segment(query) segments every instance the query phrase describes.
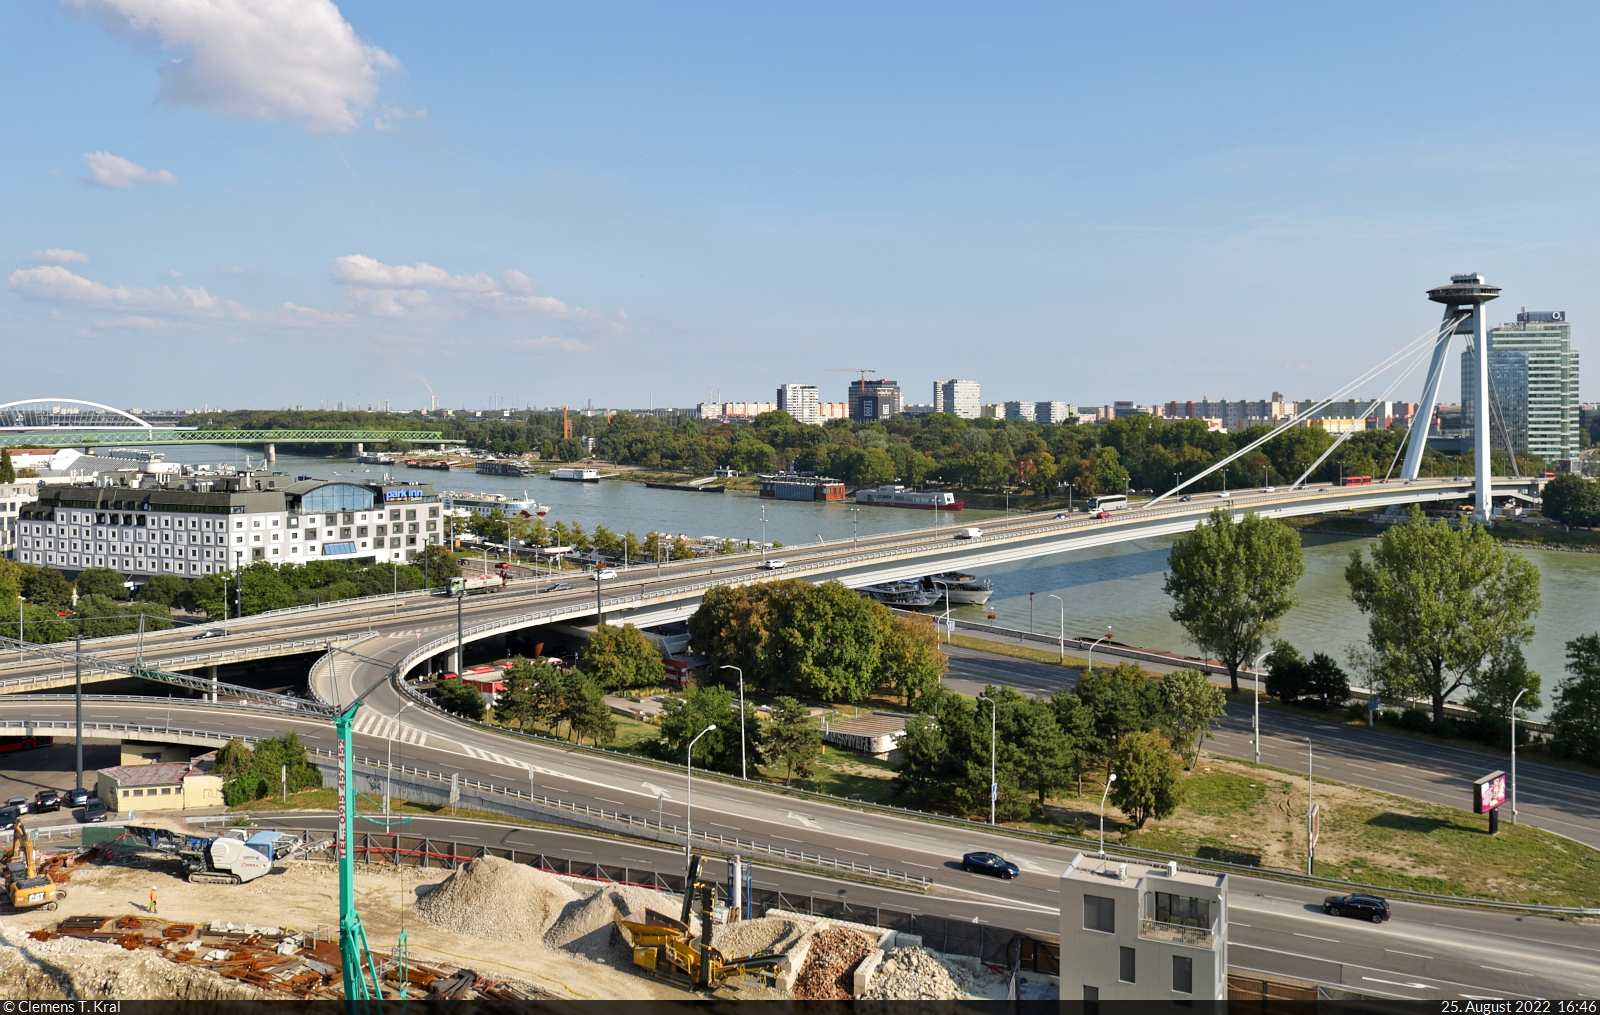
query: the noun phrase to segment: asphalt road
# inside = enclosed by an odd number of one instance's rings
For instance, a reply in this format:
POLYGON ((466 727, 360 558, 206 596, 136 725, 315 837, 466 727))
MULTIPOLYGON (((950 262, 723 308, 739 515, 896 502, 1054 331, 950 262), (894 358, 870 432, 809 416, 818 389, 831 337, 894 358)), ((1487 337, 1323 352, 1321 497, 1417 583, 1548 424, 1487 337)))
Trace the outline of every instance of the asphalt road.
MULTIPOLYGON (((1311 740, 1315 776, 1461 809, 1470 806, 1472 781, 1497 769, 1510 770, 1508 755, 1385 731, 1320 720, 1309 714, 1283 709, 1263 696, 1261 763, 1305 773, 1308 759, 1306 737, 1311 740)), ((1600 774, 1588 774, 1523 758, 1518 760, 1518 820, 1600 849, 1600 774)), ((946 684, 964 693, 977 694, 987 683, 1004 684, 1025 693, 1046 696, 1077 681, 1077 670, 947 645, 952 660, 946 684)), ((1231 703, 1205 748, 1222 756, 1254 760, 1251 708, 1231 703)), ((1511 817, 1508 804, 1501 819, 1511 817)))

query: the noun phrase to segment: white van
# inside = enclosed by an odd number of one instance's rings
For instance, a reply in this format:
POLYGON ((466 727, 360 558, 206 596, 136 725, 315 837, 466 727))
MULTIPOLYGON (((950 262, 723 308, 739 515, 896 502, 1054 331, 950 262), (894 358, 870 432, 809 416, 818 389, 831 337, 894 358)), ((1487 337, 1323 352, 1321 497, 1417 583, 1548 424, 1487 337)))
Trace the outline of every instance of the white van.
POLYGON ((972 527, 967 527, 957 531, 954 538, 959 539, 976 539, 981 537, 983 533, 980 528, 972 527))

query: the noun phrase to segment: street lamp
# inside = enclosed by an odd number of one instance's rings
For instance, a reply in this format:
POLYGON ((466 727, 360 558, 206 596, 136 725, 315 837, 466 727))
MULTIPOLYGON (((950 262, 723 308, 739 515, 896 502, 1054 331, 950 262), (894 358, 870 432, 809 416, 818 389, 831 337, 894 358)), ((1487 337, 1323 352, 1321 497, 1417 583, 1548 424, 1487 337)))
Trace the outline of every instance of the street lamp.
POLYGON ((1058 642, 1060 654, 1060 661, 1063 665, 1065 659, 1064 648, 1064 602, 1063 598, 1055 594, 1047 594, 1049 598, 1056 598, 1060 606, 1060 625, 1058 637, 1058 642))
POLYGON ((719 669, 733 669, 738 673, 739 687, 740 717, 741 749, 741 778, 747 779, 746 754, 745 717, 744 713, 745 707, 744 688, 742 670, 739 666, 724 664, 719 669))
POLYGON ((1254 693, 1253 708, 1253 735, 1255 763, 1259 765, 1261 750, 1259 712, 1259 704, 1261 677, 1260 668, 1270 652, 1263 652, 1253 666, 1254 671, 1252 684, 1254 693))
POLYGON ((1516 706, 1522 695, 1529 689, 1525 687, 1520 689, 1514 698, 1510 708, 1511 758, 1511 824, 1517 824, 1517 808, 1516 741, 1515 736, 1516 706))
POLYGON ((394 736, 399 732, 400 727, 399 718, 406 708, 414 703, 408 700, 402 703, 401 707, 394 716, 395 725, 388 738, 387 743, 386 778, 384 790, 384 813, 385 829, 392 827, 389 823, 391 806, 392 788, 392 760, 394 736))
POLYGON ((934 584, 942 588, 946 606, 943 618, 946 643, 948 644, 950 640, 951 623, 950 619, 951 601, 949 597, 949 582, 936 577, 931 579, 934 584))
POLYGON ((852 515, 852 541, 858 541, 858 524, 859 508, 850 508, 849 510, 852 515))
POLYGON ((980 701, 987 701, 991 706, 991 780, 990 789, 991 805, 990 824, 995 825, 995 814, 997 795, 997 784, 995 776, 996 758, 996 714, 997 710, 995 701, 985 695, 981 694, 976 697, 980 701))
POLYGON ((1308 876, 1314 875, 1314 844, 1311 840, 1311 816, 1313 812, 1314 780, 1313 772, 1314 752, 1313 744, 1310 737, 1304 737, 1308 750, 1308 824, 1307 828, 1308 842, 1308 855, 1307 872, 1308 876))
POLYGON ((692 843, 692 753, 695 745, 701 737, 717 728, 715 724, 710 724, 690 741, 687 752, 686 844, 685 849, 686 865, 689 861, 690 851, 692 843))
POLYGON ((1107 635, 1095 640, 1090 646, 1086 658, 1086 672, 1092 672, 1092 654, 1094 647, 1112 636, 1112 625, 1107 625, 1107 635))
POLYGON ((19 609, 19 631, 18 635, 19 649, 19 664, 24 661, 25 630, 24 609, 24 605, 26 601, 26 597, 18 595, 19 609))
POLYGON ((1106 800, 1111 784, 1115 782, 1117 778, 1116 773, 1109 773, 1103 791, 1100 812, 1099 836, 1100 842, 1099 854, 1102 859, 1106 856, 1104 845, 1104 821, 1106 800))

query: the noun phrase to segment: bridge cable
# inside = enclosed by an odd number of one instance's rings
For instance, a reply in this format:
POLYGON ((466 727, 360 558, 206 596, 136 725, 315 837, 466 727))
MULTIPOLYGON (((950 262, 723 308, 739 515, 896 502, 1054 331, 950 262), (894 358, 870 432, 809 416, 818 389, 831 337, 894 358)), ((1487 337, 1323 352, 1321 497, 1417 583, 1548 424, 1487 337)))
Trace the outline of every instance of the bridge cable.
MULTIPOLYGON (((1367 408, 1363 415, 1363 419, 1371 415, 1380 404, 1415 370, 1429 350, 1425 346, 1413 360, 1411 364, 1391 382, 1367 408)), ((1323 463, 1335 450, 1352 437, 1357 431, 1351 429, 1340 435, 1333 444, 1318 457, 1292 485, 1292 490, 1303 486, 1311 473, 1323 463)), ((1393 469, 1393 461, 1389 469, 1393 469)))
POLYGON ((1510 461, 1514 477, 1520 479, 1520 471, 1511 435, 1506 423, 1502 401, 1496 388, 1492 372, 1486 363, 1486 370, 1488 381, 1491 408, 1499 420, 1501 433, 1510 461))
POLYGON ((1186 487, 1222 468, 1305 420, 1357 387, 1391 368, 1396 362, 1413 353, 1416 348, 1436 339, 1439 334, 1447 329, 1452 329, 1471 316, 1464 314, 1435 326, 1332 394, 1285 421, 1267 434, 1144 504, 1146 508, 1152 507, 1186 487))

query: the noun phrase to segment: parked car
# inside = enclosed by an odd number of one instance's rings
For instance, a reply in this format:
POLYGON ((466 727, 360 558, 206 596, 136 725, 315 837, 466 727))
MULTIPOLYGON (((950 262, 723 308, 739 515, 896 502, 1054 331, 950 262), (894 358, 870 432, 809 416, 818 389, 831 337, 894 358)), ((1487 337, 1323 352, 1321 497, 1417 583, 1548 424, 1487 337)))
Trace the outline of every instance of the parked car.
POLYGON ((84 806, 92 794, 90 790, 86 789, 74 789, 66 791, 63 798, 68 807, 75 808, 84 806))
POLYGON ((761 567, 768 570, 776 570, 786 568, 786 561, 779 559, 768 560, 762 563, 761 567))
POLYGON ((1369 920, 1374 923, 1382 923, 1390 918, 1390 907, 1384 898, 1366 894, 1351 894, 1326 898, 1323 904, 1324 911, 1330 916, 1339 917, 1347 917, 1369 920))
POLYGON ((31 807, 31 813, 55 812, 60 809, 62 801, 61 795, 55 790, 48 789, 37 792, 31 807))
POLYGON ((19 796, 7 800, 5 806, 9 808, 16 808, 20 814, 25 814, 30 813, 30 804, 27 798, 19 796))
POLYGON ((191 640, 203 640, 222 637, 226 637, 227 633, 224 629, 209 629, 192 637, 191 640))
POLYGON ((0 830, 6 830, 14 828, 18 819, 23 815, 16 807, 10 806, 0 807, 0 830))
POLYGON ((974 852, 963 855, 962 868, 968 872, 986 874, 1012 880, 1020 875, 1020 871, 1017 865, 996 854, 984 852, 974 852))
POLYGON ((83 822, 88 823, 105 822, 107 814, 104 802, 97 796, 91 796, 86 799, 83 811, 83 822))

